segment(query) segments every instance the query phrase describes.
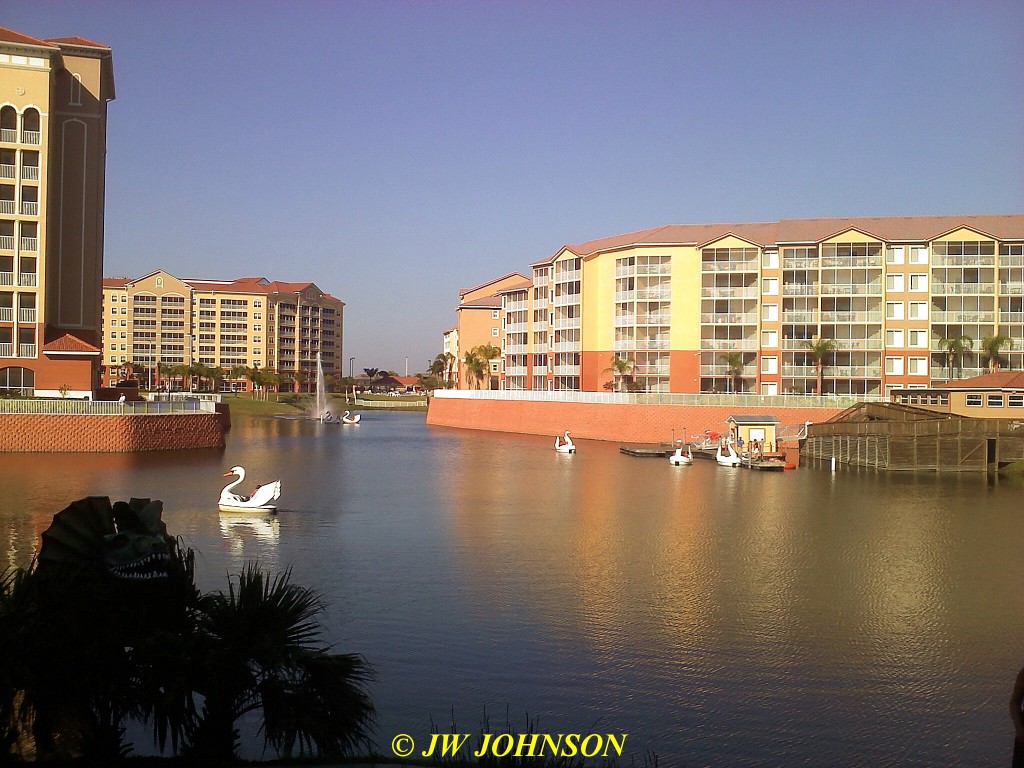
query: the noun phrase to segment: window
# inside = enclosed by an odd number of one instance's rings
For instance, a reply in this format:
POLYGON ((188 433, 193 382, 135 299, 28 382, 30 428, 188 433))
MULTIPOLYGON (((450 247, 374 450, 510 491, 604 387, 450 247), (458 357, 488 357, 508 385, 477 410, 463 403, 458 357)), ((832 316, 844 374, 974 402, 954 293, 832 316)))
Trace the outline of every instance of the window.
POLYGON ((909 319, 922 320, 927 319, 928 313, 927 306, 927 302, 913 302, 909 302, 909 319))
POLYGON ((1002 394, 989 393, 987 396, 987 407, 997 407, 1002 408, 1004 405, 1004 398, 1002 394))
POLYGON ((909 276, 910 292, 926 292, 929 290, 927 274, 912 274, 909 276))
POLYGON ((909 346, 913 348, 926 348, 928 345, 928 332, 924 330, 911 330, 909 333, 909 346))
POLYGON ((910 264, 927 264, 928 262, 927 246, 910 246, 909 261, 910 264))
POLYGON ((904 246, 888 246, 886 250, 886 263, 889 264, 898 265, 904 263, 904 246))
POLYGON ((492 328, 492 337, 498 337, 499 335, 499 329, 497 328, 492 328))
POLYGON ((982 395, 978 394, 967 394, 966 397, 966 405, 970 407, 980 407, 982 404, 982 395))
POLYGON ((761 345, 764 347, 772 347, 770 348, 778 347, 778 335, 777 331, 762 331, 761 338, 761 345))
POLYGON ((74 73, 71 78, 70 85, 69 104, 73 106, 81 106, 82 83, 80 73, 74 73))
POLYGON ((492 310, 492 319, 498 319, 500 315, 500 310, 492 310))
POLYGON ((903 302, 886 302, 886 319, 891 320, 902 320, 904 317, 903 302))
POLYGON ((1008 403, 1009 407, 1024 407, 1024 394, 1008 394, 1008 403))
POLYGON ((766 304, 762 306, 762 320, 769 321, 778 321, 778 304, 766 304))
POLYGON ((900 274, 890 274, 886 276, 886 290, 893 292, 904 292, 904 275, 900 274))
POLYGON ((903 375, 903 357, 885 357, 885 373, 888 375, 903 375))
POLYGON ((908 360, 908 375, 928 375, 928 358, 924 357, 910 357, 908 360))
POLYGON ((762 281, 762 295, 778 295, 778 286, 779 282, 778 278, 764 278, 762 281))
POLYGON ((902 330, 887 330, 885 334, 885 342, 887 347, 899 348, 903 347, 904 334, 902 330))
POLYGON ((778 371, 778 358, 773 356, 774 357, 761 357, 761 372, 764 374, 776 374, 778 371))
POLYGON ((762 267, 766 269, 777 269, 779 265, 778 256, 778 251, 765 251, 762 257, 762 267))
POLYGON ((256 320, 261 320, 262 318, 262 313, 254 313, 253 317, 255 321, 256 320))

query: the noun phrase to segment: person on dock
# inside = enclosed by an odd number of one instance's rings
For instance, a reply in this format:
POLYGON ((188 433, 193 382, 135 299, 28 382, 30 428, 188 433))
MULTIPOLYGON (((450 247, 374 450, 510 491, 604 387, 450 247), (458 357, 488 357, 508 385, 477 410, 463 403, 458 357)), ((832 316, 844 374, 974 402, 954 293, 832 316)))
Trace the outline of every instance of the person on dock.
POLYGON ((1012 768, 1024 768, 1024 668, 1022 668, 1017 676, 1009 704, 1010 716, 1014 724, 1015 736, 1012 763, 1012 768))

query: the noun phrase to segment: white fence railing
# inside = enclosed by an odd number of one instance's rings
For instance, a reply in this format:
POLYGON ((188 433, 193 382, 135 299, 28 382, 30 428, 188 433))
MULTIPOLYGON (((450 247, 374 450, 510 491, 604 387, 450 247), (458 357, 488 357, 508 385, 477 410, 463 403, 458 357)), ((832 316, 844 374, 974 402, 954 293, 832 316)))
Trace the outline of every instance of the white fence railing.
POLYGON ((408 400, 365 400, 355 399, 355 405, 361 407, 397 409, 406 408, 421 408, 427 405, 426 399, 412 401, 408 400))
POLYGON ((812 408, 846 408, 863 401, 885 401, 885 397, 881 395, 770 395, 744 394, 618 393, 570 391, 476 390, 435 390, 432 396, 440 398, 486 400, 613 404, 662 405, 708 405, 741 407, 812 408))
POLYGON ((89 415, 93 416, 175 414, 206 412, 215 412, 214 403, 191 398, 156 401, 145 401, 121 402, 115 401, 94 401, 71 399, 50 400, 44 399, 0 399, 0 415, 23 414, 58 415, 89 415))

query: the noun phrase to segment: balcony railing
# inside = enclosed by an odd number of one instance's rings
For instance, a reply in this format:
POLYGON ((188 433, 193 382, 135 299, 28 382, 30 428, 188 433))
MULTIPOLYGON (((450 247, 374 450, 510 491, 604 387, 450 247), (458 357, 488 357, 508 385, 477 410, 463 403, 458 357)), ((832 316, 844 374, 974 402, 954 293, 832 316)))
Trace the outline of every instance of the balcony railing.
POLYGON ((13 343, 7 342, 5 343, 0 343, 0 357, 13 357, 14 353, 14 347, 13 343))
POLYGON ((38 202, 32 201, 23 201, 21 205, 21 214, 28 216, 38 216, 39 206, 38 202))
POLYGON ((884 348, 883 340, 880 338, 870 338, 868 339, 833 339, 836 350, 880 350, 884 348))
POLYGON ((16 143, 17 139, 17 131, 14 129, 0 129, 0 141, 8 143, 16 143))
POLYGON ((820 295, 882 295, 882 285, 879 281, 878 283, 860 284, 850 284, 822 283, 820 287, 820 295))
POLYGON ((758 260, 753 260, 726 262, 708 261, 702 262, 702 272, 730 272, 743 271, 758 272, 758 260))
POLYGON ((506 376, 523 376, 527 374, 527 366, 506 366, 504 370, 506 376))
POLYGON ((0 178, 5 179, 14 179, 16 169, 15 165, 11 164, 0 164, 0 178))
POLYGON ((34 252, 38 250, 38 238, 34 237, 21 237, 21 250, 34 252))
POLYGON ((581 294, 564 294, 559 296, 555 296, 552 300, 552 306, 564 306, 573 305, 581 303, 581 294))
POLYGON ((13 251, 15 239, 13 235, 0 235, 0 250, 6 250, 13 251))
POLYGON ((575 281, 580 279, 581 274, 581 270, 558 271, 556 270, 552 281, 556 283, 561 283, 575 281))
POLYGON ((701 349, 708 350, 754 350, 758 349, 758 343, 756 339, 701 339, 701 349))
POLYGON ((553 375, 579 375, 580 371, 580 365, 553 365, 553 375))
POLYGON ((824 378, 881 378, 881 366, 830 366, 826 365, 824 369, 824 378))
MULTIPOLYGON (((733 375, 734 369, 726 364, 701 364, 699 373, 703 376, 729 376, 733 375)), ((756 377, 757 373, 756 366, 750 365, 740 367, 739 376, 751 378, 756 377)))
POLYGON ((784 258, 782 261, 783 270, 816 270, 819 266, 819 261, 817 257, 803 258, 794 258, 784 258))
POLYGON ((20 286, 30 287, 37 286, 38 276, 36 272, 21 272, 18 277, 20 286))
POLYGON ((816 324, 818 321, 818 313, 814 311, 783 311, 782 316, 782 322, 793 324, 816 324))
POLYGON ((556 317, 553 321, 551 327, 556 329, 575 328, 579 328, 582 320, 578 317, 560 318, 556 317))
POLYGON ((994 323, 995 312, 991 311, 978 312, 956 311, 936 311, 932 310, 931 319, 933 323, 970 323, 989 324, 994 323))
POLYGON ((756 325, 758 321, 758 316, 756 312, 748 312, 746 313, 701 313, 700 322, 708 324, 727 324, 756 325))
POLYGON ((840 322, 845 323, 881 323, 883 318, 882 312, 878 311, 857 311, 829 312, 823 311, 820 313, 821 323, 828 323, 840 322))
POLYGON ((811 339, 782 338, 781 348, 785 350, 808 350, 807 343, 814 341, 811 339))
POLYGON ((20 323, 32 323, 36 322, 37 312, 36 308, 19 308, 18 317, 20 323))
POLYGON ((874 267, 881 268, 883 264, 883 258, 881 254, 874 256, 822 256, 820 265, 824 268, 869 268, 874 267))
POLYGON ((0 200, 0 214, 13 215, 15 211, 15 200, 5 200, 0 200))
POLYGON ((993 266, 995 263, 995 255, 934 255, 932 263, 934 267, 951 266, 993 266))
POLYGON ((517 333, 526 332, 528 329, 528 323, 524 322, 519 322, 513 323, 506 324, 505 329, 505 333, 517 333))
POLYGON ((781 366, 782 375, 794 377, 812 378, 816 377, 817 371, 815 366, 806 366, 787 364, 781 366))
POLYGON ((22 178, 25 180, 30 180, 39 181, 39 166, 23 165, 22 170, 22 178))
POLYGON ((504 347, 503 352, 506 354, 526 354, 529 350, 529 346, 526 344, 509 344, 504 347))
POLYGON ((670 366, 666 363, 659 364, 635 365, 632 371, 635 375, 668 375, 670 366))
POLYGON ((621 327, 632 326, 636 324, 636 315, 617 315, 614 320, 615 327, 621 327))
POLYGON ((1000 267, 1024 267, 1024 255, 1018 255, 1001 255, 999 258, 999 263, 1000 267))
POLYGON ((41 135, 39 131, 22 130, 22 143, 36 145, 40 144, 41 135))
POLYGON ((13 307, 0 307, 0 322, 13 322, 13 307))
POLYGON ((551 345, 551 351, 558 353, 561 352, 574 352, 580 350, 580 342, 556 342, 551 345))
POLYGON ((507 311, 525 311, 529 309, 529 301, 510 301, 503 307, 507 311))
POLYGON ((19 344, 19 357, 36 357, 36 351, 37 345, 33 343, 31 344, 19 344))
POLYGON ((636 299, 652 300, 665 300, 669 299, 671 295, 671 291, 670 287, 650 287, 652 288, 637 289, 635 293, 636 299))
POLYGON ((790 296, 813 296, 818 294, 819 284, 788 283, 784 283, 782 287, 782 294, 790 296))
POLYGON ((700 295, 704 298, 756 298, 760 295, 757 286, 744 286, 740 287, 724 286, 711 286, 709 287, 702 287, 700 295))
POLYGON ((1024 312, 999 312, 999 323, 1013 323, 1015 324, 1024 323, 1024 312))
POLYGON ((991 282, 977 283, 947 283, 933 282, 931 286, 931 290, 933 294, 957 295, 990 294, 995 292, 995 284, 991 282))
POLYGON ((1024 294, 1024 282, 1001 281, 999 284, 999 290, 1000 294, 1009 295, 1020 295, 1024 294))

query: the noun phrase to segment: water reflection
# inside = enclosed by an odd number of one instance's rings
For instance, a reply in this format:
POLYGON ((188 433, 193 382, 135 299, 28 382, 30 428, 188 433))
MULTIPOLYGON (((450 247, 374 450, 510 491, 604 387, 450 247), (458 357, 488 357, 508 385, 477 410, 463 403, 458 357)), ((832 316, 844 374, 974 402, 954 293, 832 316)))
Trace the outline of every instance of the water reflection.
POLYGON ((237 420, 225 450, 127 456, 9 456, 0 468, 0 550, 8 564, 25 564, 53 514, 71 500, 89 494, 162 497, 169 528, 198 550, 203 586, 223 586, 225 574, 254 558, 276 569, 294 566, 296 582, 318 586, 329 602, 326 630, 338 649, 364 652, 379 670, 374 690, 383 733, 427 731, 431 717, 445 724, 453 707, 460 722, 474 726, 483 709, 540 715, 549 729, 600 726, 629 732, 636 749, 655 748, 665 765, 912 764, 986 765, 1004 762, 1008 744, 1004 701, 1024 650, 1018 642, 1024 598, 1019 485, 976 477, 890 476, 864 470, 815 469, 763 474, 698 461, 691 467, 671 467, 667 461, 621 456, 616 446, 580 440, 576 455, 557 455, 548 438, 426 428, 420 414, 367 414, 358 430, 300 420, 237 420), (222 471, 241 463, 255 478, 282 477, 283 492, 276 517, 217 513, 222 471))

